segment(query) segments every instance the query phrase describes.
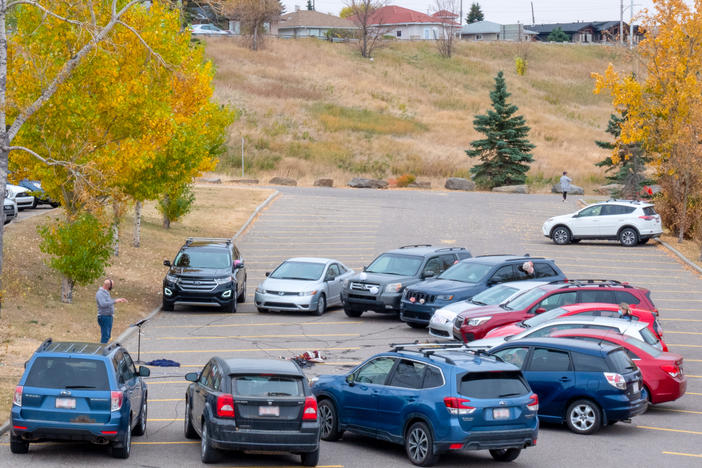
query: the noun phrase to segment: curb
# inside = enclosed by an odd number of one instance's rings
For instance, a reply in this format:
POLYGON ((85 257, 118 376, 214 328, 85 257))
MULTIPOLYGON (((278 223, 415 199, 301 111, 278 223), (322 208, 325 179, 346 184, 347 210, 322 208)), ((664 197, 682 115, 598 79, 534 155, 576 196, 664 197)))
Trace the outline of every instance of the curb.
MULTIPOLYGON (((139 327, 131 326, 121 334, 115 339, 114 338, 113 342, 121 343, 130 337, 139 327)), ((150 320, 156 316, 161 310, 161 306, 157 306, 144 320, 150 320)))
POLYGON ((2 435, 9 430, 10 426, 10 419, 9 419, 6 421, 1 425, 0 426, 0 436, 2 435))
POLYGON ((257 207, 248 219, 235 235, 234 235, 232 239, 235 240, 247 229, 254 219, 260 212, 263 209, 276 197, 281 193, 277 190, 268 197, 268 198, 257 207))
POLYGON ((680 252, 666 242, 659 239, 655 238, 656 242, 657 242, 661 245, 667 249, 681 260, 700 274, 702 274, 702 268, 697 265, 686 257, 680 252))

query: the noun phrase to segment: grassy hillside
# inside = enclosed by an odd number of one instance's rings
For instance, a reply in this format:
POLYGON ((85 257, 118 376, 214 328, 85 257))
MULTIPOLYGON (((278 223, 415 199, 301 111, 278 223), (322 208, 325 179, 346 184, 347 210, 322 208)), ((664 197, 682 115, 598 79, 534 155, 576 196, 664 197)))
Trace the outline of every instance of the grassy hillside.
POLYGON ((307 182, 318 176, 332 176, 341 184, 354 175, 390 176, 410 173, 423 178, 441 178, 452 175, 465 176, 472 163, 463 152, 477 135, 472 126, 473 116, 486 110, 495 74, 504 69, 511 98, 530 124, 535 160, 529 175, 534 183, 554 177, 567 168, 579 184, 588 186, 602 180, 602 172, 593 165, 606 154, 594 144, 594 139, 607 139, 604 130, 611 111, 607 96, 594 96, 590 72, 603 70, 610 61, 621 67, 630 61, 625 50, 609 47, 550 44, 529 44, 527 76, 516 76, 514 64, 518 43, 460 43, 452 60, 439 57, 433 44, 425 42, 392 43, 378 50, 373 61, 360 58, 352 45, 310 40, 270 40, 264 51, 250 52, 226 38, 209 40, 206 51, 217 66, 216 97, 241 109, 241 118, 231 127, 231 150, 222 160, 221 169, 239 172, 241 136, 246 137, 246 172, 263 177, 274 174, 295 177, 307 182))

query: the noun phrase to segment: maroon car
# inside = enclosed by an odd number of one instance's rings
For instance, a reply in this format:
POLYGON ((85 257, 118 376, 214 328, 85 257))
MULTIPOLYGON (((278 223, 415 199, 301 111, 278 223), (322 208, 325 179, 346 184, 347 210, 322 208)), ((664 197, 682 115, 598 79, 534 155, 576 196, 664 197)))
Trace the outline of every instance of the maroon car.
POLYGON ((454 338, 467 342, 483 338, 487 332, 497 327, 521 321, 555 308, 577 303, 606 303, 613 304, 626 303, 639 308, 649 310, 658 316, 658 311, 650 298, 649 290, 613 280, 567 280, 554 282, 539 286, 525 292, 507 303, 471 309, 458 315, 454 323, 454 338))

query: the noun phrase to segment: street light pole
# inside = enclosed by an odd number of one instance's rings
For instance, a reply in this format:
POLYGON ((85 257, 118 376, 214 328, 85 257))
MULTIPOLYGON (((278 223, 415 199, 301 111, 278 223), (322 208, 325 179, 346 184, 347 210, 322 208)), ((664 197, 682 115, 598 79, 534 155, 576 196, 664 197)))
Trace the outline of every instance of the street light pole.
POLYGON ((619 35, 619 39, 620 45, 623 45, 623 22, 624 6, 623 1, 625 0, 620 0, 620 14, 619 35))
POLYGON ((634 5, 634 1, 632 0, 630 2, 630 23, 629 28, 630 26, 629 37, 629 45, 630 49, 633 48, 633 35, 634 29, 633 25, 634 9, 633 11, 634 5))

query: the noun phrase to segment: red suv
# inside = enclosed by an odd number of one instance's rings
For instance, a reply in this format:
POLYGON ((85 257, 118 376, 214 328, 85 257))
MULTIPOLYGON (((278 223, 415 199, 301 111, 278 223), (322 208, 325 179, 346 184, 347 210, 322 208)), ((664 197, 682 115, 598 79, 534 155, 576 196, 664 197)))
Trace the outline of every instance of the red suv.
POLYGON ((571 329, 554 332, 550 336, 554 337, 579 339, 596 342, 606 341, 623 347, 631 359, 637 364, 642 374, 644 385, 641 396, 648 399, 650 403, 655 404, 677 400, 685 394, 686 388, 686 377, 683 372, 683 357, 679 354, 664 352, 640 340, 614 332, 590 329, 571 329))
POLYGON ((618 304, 623 302, 640 309, 648 309, 658 316, 658 312, 650 297, 650 290, 611 280, 567 280, 552 282, 527 291, 507 303, 472 309, 457 316, 454 323, 454 337, 466 342, 483 338, 487 332, 496 327, 521 321, 555 308, 578 303, 599 303, 618 304))

